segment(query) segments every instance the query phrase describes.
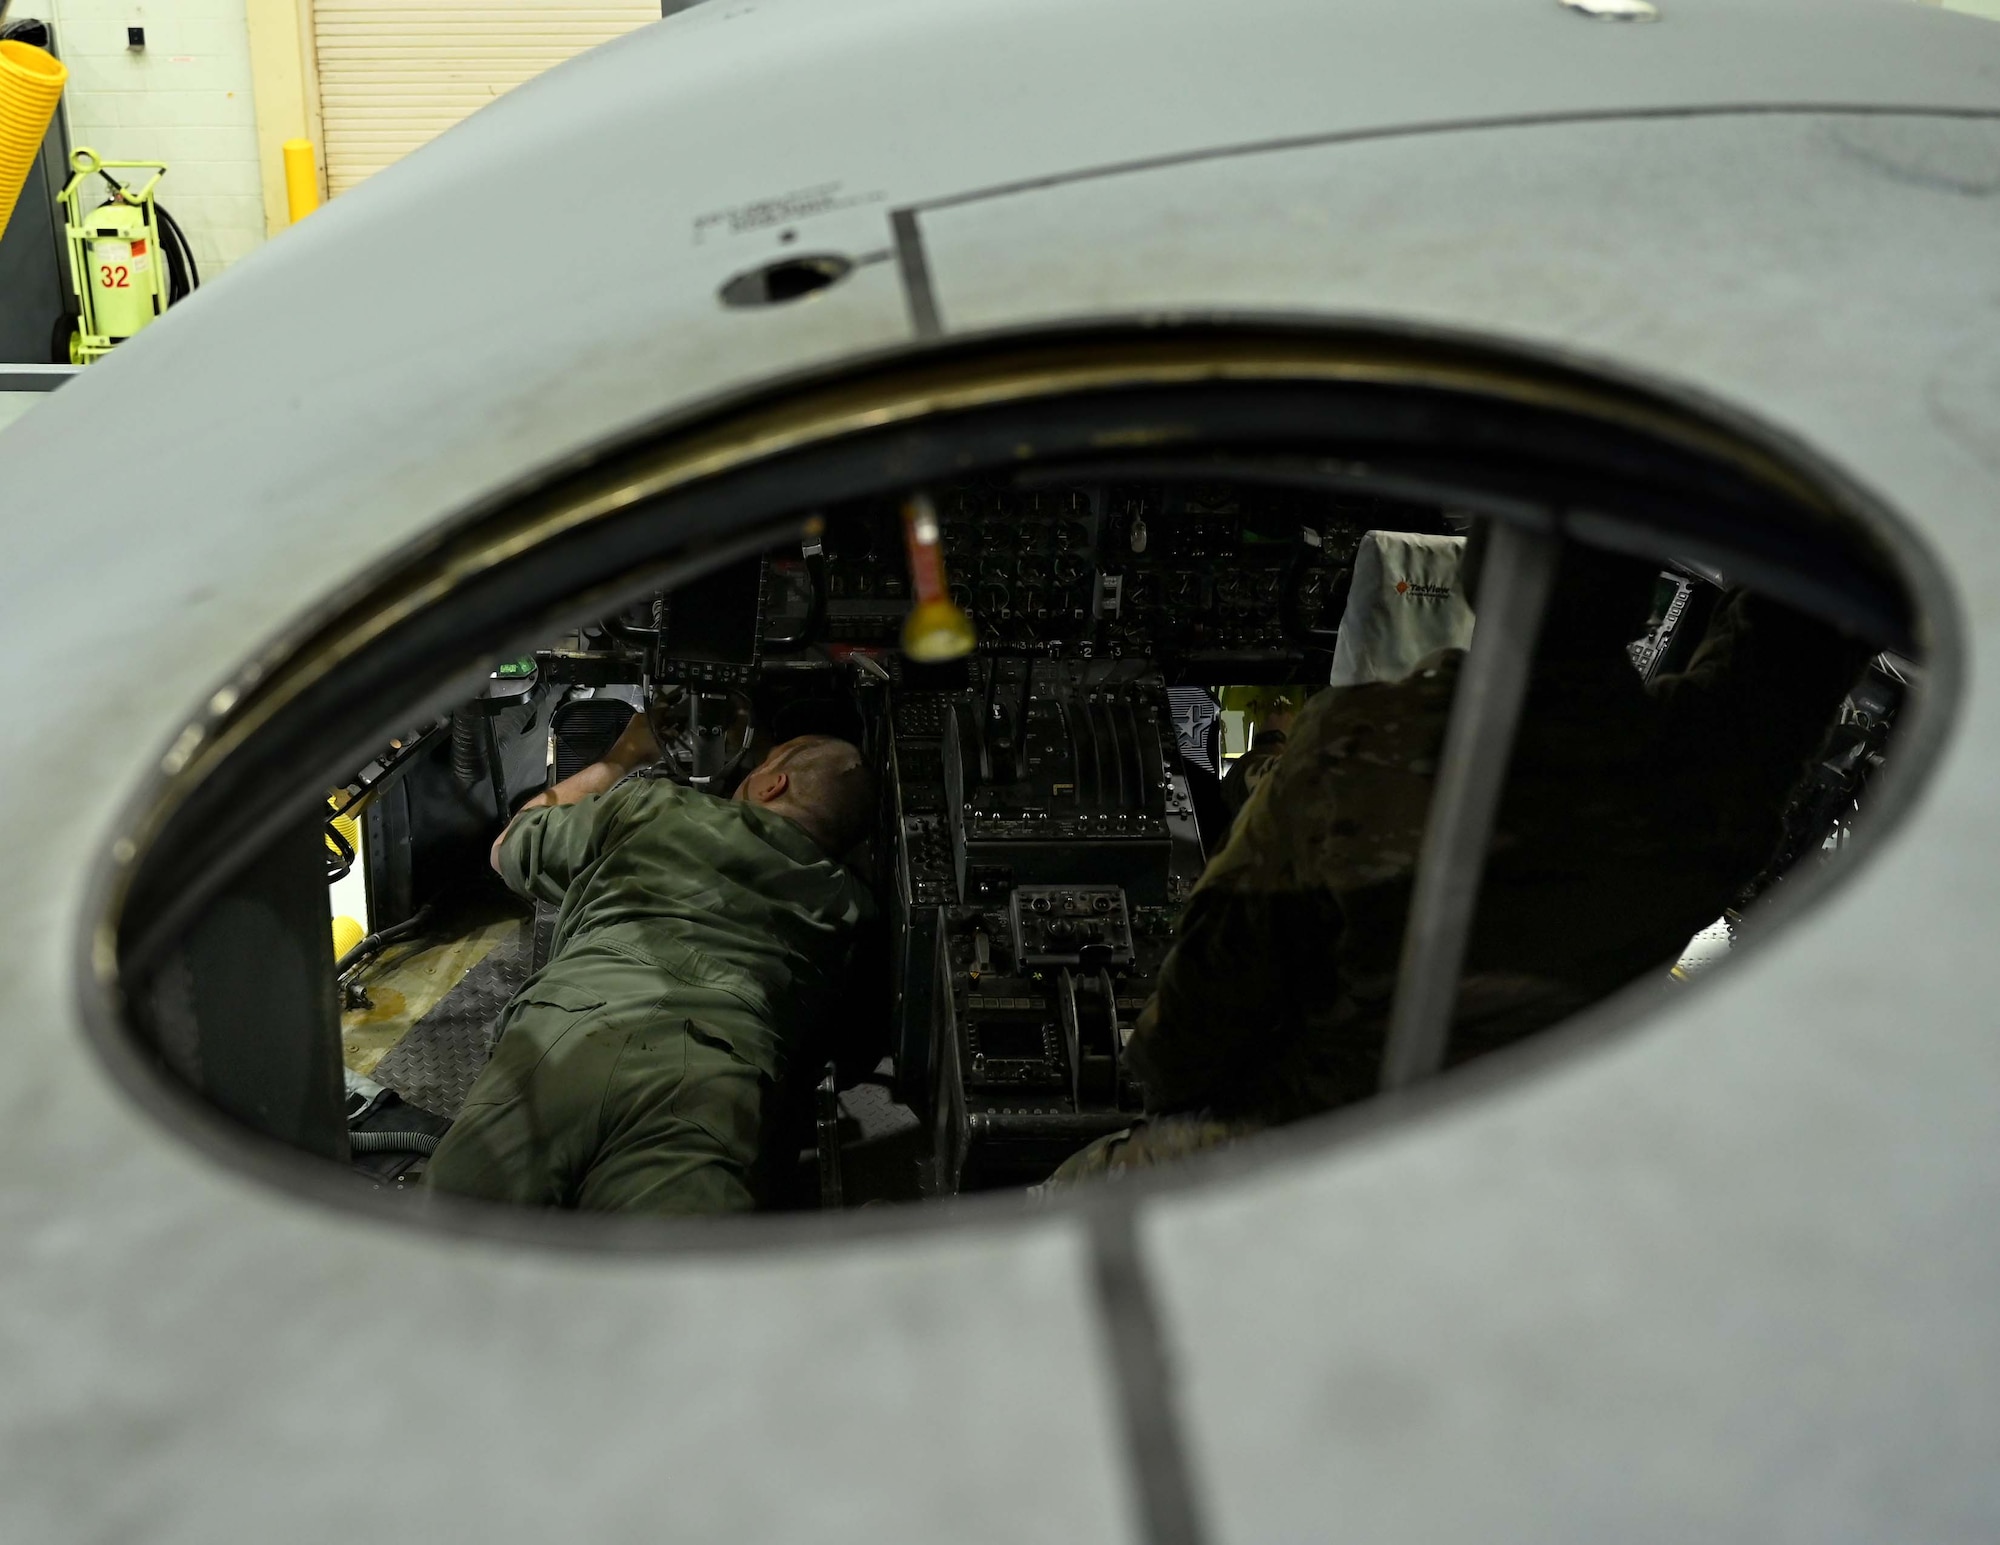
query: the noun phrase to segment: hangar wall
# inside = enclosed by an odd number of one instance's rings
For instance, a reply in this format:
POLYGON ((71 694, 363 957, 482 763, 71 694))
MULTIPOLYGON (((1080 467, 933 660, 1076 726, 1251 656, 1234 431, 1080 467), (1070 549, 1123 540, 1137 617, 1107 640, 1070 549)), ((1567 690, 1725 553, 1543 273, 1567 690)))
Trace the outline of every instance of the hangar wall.
POLYGON ((328 156, 320 99, 330 85, 314 46, 323 40, 331 59, 338 135, 330 190, 337 193, 542 69, 659 16, 660 0, 452 0, 425 8, 356 0, 71 0, 18 0, 9 18, 39 17, 52 23, 71 78, 64 99, 73 141, 112 159, 158 158, 171 164, 160 195, 187 233, 204 277, 212 277, 288 224, 279 148, 286 138, 308 136, 328 156), (145 48, 128 47, 127 28, 145 28, 145 48))
POLYGON ((171 164, 159 197, 184 228, 205 279, 253 250, 267 234, 258 160, 256 111, 244 0, 19 0, 11 16, 39 16, 53 23, 70 78, 65 97, 73 144, 90 147, 109 159, 156 158, 171 164), (128 49, 126 31, 131 25, 145 28, 144 51, 128 49))

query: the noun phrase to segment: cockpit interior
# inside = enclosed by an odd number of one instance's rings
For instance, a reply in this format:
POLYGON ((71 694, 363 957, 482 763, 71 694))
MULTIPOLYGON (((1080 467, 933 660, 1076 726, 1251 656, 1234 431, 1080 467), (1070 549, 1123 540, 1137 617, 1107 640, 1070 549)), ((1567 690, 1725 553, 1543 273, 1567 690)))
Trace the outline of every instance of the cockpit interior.
MULTIPOLYGON (((928 661, 904 644, 922 573, 912 554, 910 492, 827 505, 784 540, 579 623, 492 667, 461 702, 391 734, 328 793, 322 832, 340 1084, 287 1106, 290 1140, 346 1165, 362 1183, 393 1192, 415 1187, 490 1056, 508 1002, 548 961, 559 908, 511 894, 488 862, 495 837, 524 803, 596 762, 643 715, 661 752, 653 774, 726 797, 771 746, 811 733, 858 746, 878 790, 873 828, 845 859, 875 899, 835 1013, 791 1057, 766 1143, 777 1153, 772 1209, 835 1209, 1040 1185, 1069 1156, 1140 1118, 1146 1099, 1124 1053, 1174 941, 1177 919, 1248 798, 1255 756, 1316 695, 1394 676, 1474 636, 1461 561, 1474 516, 1433 500, 1236 477, 1148 476, 1144 470, 1098 477, 1001 471, 921 490, 948 603, 971 622, 971 649, 928 661)), ((1914 664, 1878 653, 1853 687, 1786 805, 1782 849, 1660 977, 1684 982, 1728 950, 1760 895, 1800 863, 1836 853, 1884 755, 1914 664)), ((1648 682, 1685 670, 1734 580, 1699 563, 1661 560, 1651 610, 1628 644, 1631 671, 1648 682)))

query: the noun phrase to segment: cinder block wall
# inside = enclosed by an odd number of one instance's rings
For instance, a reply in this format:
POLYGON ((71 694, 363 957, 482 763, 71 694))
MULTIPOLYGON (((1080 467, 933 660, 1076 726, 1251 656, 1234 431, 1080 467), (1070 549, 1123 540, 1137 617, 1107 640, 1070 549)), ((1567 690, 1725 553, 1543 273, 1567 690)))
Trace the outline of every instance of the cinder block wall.
POLYGON ((158 159, 171 164, 158 195, 186 232, 205 279, 264 241, 266 227, 244 0, 17 0, 13 16, 40 15, 53 22, 70 78, 66 96, 72 141, 111 159, 158 159), (127 27, 144 26, 147 40, 143 53, 127 50, 127 27))

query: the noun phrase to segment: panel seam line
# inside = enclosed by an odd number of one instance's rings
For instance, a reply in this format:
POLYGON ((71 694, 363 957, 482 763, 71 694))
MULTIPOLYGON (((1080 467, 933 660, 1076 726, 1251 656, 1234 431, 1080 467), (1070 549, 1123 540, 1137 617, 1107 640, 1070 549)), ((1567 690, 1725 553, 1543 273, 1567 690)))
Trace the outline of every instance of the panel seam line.
POLYGON ((1134 1207, 1119 1200, 1092 1210, 1088 1227, 1094 1296, 1101 1316, 1125 1451, 1126 1471, 1136 1499, 1141 1539, 1152 1545, 1205 1545, 1208 1535, 1199 1516, 1176 1386, 1155 1290, 1144 1263, 1134 1207))

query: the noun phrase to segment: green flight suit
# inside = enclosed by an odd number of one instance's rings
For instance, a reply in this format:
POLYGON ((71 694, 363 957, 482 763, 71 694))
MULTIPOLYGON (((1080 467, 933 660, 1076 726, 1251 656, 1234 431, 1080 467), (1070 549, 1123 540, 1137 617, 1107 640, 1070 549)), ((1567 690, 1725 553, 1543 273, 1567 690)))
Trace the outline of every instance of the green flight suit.
MULTIPOLYGON (((1468 943, 1448 1055, 1454 1064, 1518 1040, 1673 962, 1693 934, 1716 919, 1775 853, 1782 810, 1871 650, 1803 616, 1738 592, 1719 612, 1688 671, 1646 687, 1622 656, 1538 662, 1529 688, 1468 943)), ((1189 899, 1155 992, 1126 1048, 1154 1120, 1075 1154, 1056 1174, 1061 1182, 1172 1161, 1194 1150, 1369 1097, 1377 1087, 1407 913, 1463 652, 1443 651, 1402 681, 1330 688, 1311 699, 1189 899)))
POLYGON ((427 1183, 436 1190, 527 1205, 682 1214, 748 1210, 761 1200, 767 1120, 793 1052, 841 990, 852 934, 871 906, 862 884, 787 817, 753 804, 728 800, 641 775, 570 806, 533 809, 517 819, 500 848, 501 876, 517 894, 561 906, 550 960, 508 1004, 493 1057, 427 1169, 427 1183))

